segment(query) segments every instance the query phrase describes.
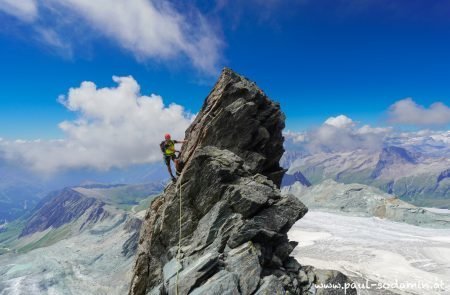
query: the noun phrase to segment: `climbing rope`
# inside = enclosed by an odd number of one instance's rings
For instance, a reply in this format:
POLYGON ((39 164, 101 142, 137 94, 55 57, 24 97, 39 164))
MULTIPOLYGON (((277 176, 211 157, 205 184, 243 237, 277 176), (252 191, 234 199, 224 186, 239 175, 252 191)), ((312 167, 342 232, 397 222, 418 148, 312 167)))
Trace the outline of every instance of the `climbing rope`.
POLYGON ((182 194, 181 187, 183 175, 183 173, 182 173, 179 178, 178 193, 179 191, 179 234, 178 249, 176 259, 177 257, 177 262, 176 283, 176 294, 179 295, 179 273, 181 266, 181 249, 182 229, 182 194))

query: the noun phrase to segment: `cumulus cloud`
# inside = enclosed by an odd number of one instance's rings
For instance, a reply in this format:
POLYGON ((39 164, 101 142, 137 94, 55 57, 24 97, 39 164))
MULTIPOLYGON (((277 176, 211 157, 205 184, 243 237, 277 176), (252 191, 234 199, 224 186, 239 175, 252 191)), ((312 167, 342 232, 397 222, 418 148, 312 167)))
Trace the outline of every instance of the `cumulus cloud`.
POLYGON ((332 126, 339 128, 348 128, 353 126, 354 124, 353 120, 344 115, 340 115, 336 117, 330 117, 323 123, 327 125, 332 126))
POLYGON ((390 134, 393 128, 375 127, 367 125, 360 127, 350 118, 344 115, 340 115, 336 117, 331 117, 324 121, 324 123, 318 127, 302 133, 289 132, 285 134, 287 140, 289 145, 311 153, 322 152, 338 152, 351 151, 359 149, 376 150, 381 147, 386 136, 390 134))
POLYGON ((419 105, 410 98, 406 98, 397 102, 390 106, 388 113, 390 122, 398 124, 410 125, 419 126, 443 126, 450 123, 450 108, 441 102, 437 102, 430 105, 429 108, 419 105))
POLYGON ((293 142, 294 143, 300 143, 305 141, 306 139, 306 137, 305 133, 300 133, 288 130, 283 133, 283 134, 285 138, 286 139, 293 142))
POLYGON ((0 0, 0 10, 8 14, 12 15, 25 22, 30 22, 35 21, 38 15, 38 11, 37 4, 35 0, 19 0, 21 1, 13 0, 0 0))
MULTIPOLYGON (((360 149, 372 151, 378 151, 384 145, 408 146, 420 152, 419 146, 426 145, 431 149, 435 145, 436 155, 441 155, 444 151, 448 151, 449 131, 443 131, 421 130, 406 132, 400 132, 392 127, 375 127, 368 125, 362 125, 348 117, 342 114, 337 116, 328 118, 319 126, 306 131, 298 133, 290 131, 284 133, 286 141, 286 148, 292 150, 301 151, 307 154, 311 154, 321 152, 341 152, 354 151, 360 149)), ((397 102, 390 107, 389 112, 389 120, 394 123, 405 125, 426 126, 444 126, 450 123, 450 108, 442 103, 434 103, 428 108, 416 104, 412 99, 408 98, 397 102)))
POLYGON ((41 41, 59 50, 63 48, 72 49, 71 43, 76 43, 78 39, 84 39, 87 31, 94 36, 102 35, 114 41, 121 47, 132 53, 140 61, 154 60, 163 61, 173 60, 177 58, 187 58, 198 69, 206 73, 215 73, 217 69, 222 43, 212 25, 198 10, 192 9, 180 11, 173 5, 166 1, 152 0, 117 0, 113 1, 103 0, 69 0, 65 1, 53 0, 35 2, 31 0, 18 1, 8 0, 0 0, 0 9, 19 18, 24 21, 32 22, 37 36, 41 37, 41 41), (62 45, 63 40, 67 43, 62 45))
POLYGON ((141 95, 138 83, 131 77, 112 77, 118 86, 109 88, 99 88, 92 82, 83 82, 79 87, 71 88, 66 96, 62 96, 58 99, 69 110, 77 114, 77 119, 63 122, 58 125, 65 134, 65 138, 59 140, 9 141, 0 141, 0 149, 8 160, 20 161, 37 171, 51 173, 61 169, 89 167, 104 170, 114 167, 124 167, 134 164, 148 163, 161 160, 161 154, 159 150, 159 144, 164 133, 169 132, 175 139, 183 139, 185 130, 192 120, 192 115, 186 113, 182 106, 176 104, 164 105, 162 98, 157 95, 141 95))

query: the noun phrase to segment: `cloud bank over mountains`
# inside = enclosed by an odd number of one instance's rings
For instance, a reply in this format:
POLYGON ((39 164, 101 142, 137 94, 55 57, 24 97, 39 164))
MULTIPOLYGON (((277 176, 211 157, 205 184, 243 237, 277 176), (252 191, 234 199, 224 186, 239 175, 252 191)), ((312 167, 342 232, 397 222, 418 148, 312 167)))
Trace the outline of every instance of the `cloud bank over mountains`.
POLYGON ((446 147, 446 150, 450 150, 450 134, 448 130, 450 122, 450 108, 442 102, 436 102, 432 104, 427 108, 418 104, 411 98, 405 98, 394 103, 387 110, 387 123, 394 126, 377 127, 373 127, 369 125, 363 125, 342 114, 335 117, 329 117, 319 126, 303 132, 296 132, 288 131, 284 133, 289 147, 299 149, 305 153, 328 152, 338 152, 353 151, 358 149, 362 149, 370 151, 378 151, 383 146, 387 144, 404 145, 418 145, 425 144, 433 146, 433 144, 446 147), (402 127, 416 127, 409 131, 398 131, 401 130, 393 127, 396 125, 402 127))
POLYGON ((66 121, 59 124, 65 135, 64 139, 52 140, 14 141, 0 140, 0 155, 9 160, 19 162, 38 172, 47 173, 52 173, 61 169, 80 168, 86 167, 104 170, 114 167, 124 167, 134 164, 150 163, 162 160, 159 145, 164 133, 169 132, 175 139, 183 139, 185 130, 191 122, 193 115, 186 112, 182 106, 175 104, 165 106, 162 97, 153 94, 148 96, 141 94, 139 84, 131 77, 112 77, 118 86, 109 88, 99 88, 92 82, 83 82, 79 87, 71 88, 66 96, 62 96, 58 99, 69 111, 74 112, 77 116, 76 120, 66 121))
POLYGON ((433 126, 444 126, 450 124, 450 108, 442 102, 436 102, 432 104, 429 108, 419 105, 410 98, 406 98, 395 103, 389 108, 389 118, 390 122, 397 124, 413 125, 418 126, 424 126, 428 127, 433 126))
POLYGON ((287 144, 293 146, 300 148, 308 153, 321 152, 350 151, 357 149, 362 149, 377 150, 382 146, 383 140, 393 129, 389 127, 384 128, 378 127, 372 127, 368 125, 361 126, 350 118, 344 115, 340 115, 335 117, 331 117, 325 120, 323 124, 316 128, 300 133, 290 132, 286 132, 285 136, 288 142, 287 144))
POLYGON ((419 151, 422 147, 427 148, 427 152, 441 154, 446 151, 450 151, 450 131, 446 130, 434 130, 426 129, 411 131, 400 131, 391 126, 385 127, 373 127, 369 125, 363 125, 344 115, 335 116, 327 119, 319 126, 303 132, 296 132, 288 131, 284 133, 286 140, 286 145, 289 150, 297 150, 306 154, 334 152, 349 152, 357 150, 365 150, 371 152, 378 152, 385 145, 407 146, 419 151))
POLYGON ((71 0, 65 1, 51 0, 47 1, 27 0, 0 0, 0 11, 10 15, 27 24, 33 28, 34 38, 65 55, 72 55, 74 45, 80 40, 84 40, 92 36, 94 40, 100 35, 113 41, 120 47, 130 52, 140 61, 165 61, 187 59, 197 69, 202 73, 213 74, 217 73, 218 63, 221 58, 222 41, 211 22, 194 7, 183 7, 183 11, 168 2, 155 0, 137 0, 133 1, 121 0, 110 1, 104 0, 71 0))
MULTIPOLYGON (((117 86, 100 88, 92 82, 86 81, 79 86, 69 89, 68 93, 59 97, 59 102, 76 115, 76 119, 60 122, 59 127, 65 135, 62 139, 50 140, 19 140, 11 141, 0 138, 0 157, 20 164, 40 173, 49 174, 66 169, 91 168, 105 170, 161 161, 161 154, 159 150, 159 143, 162 139, 163 134, 169 132, 175 139, 183 139, 185 130, 195 117, 178 104, 165 105, 162 98, 157 95, 141 95, 139 83, 132 77, 114 77, 113 79, 117 86)), ((286 131, 285 135, 287 148, 309 154, 321 152, 346 152, 360 149, 377 152, 386 144, 419 146, 424 145, 431 146, 436 145, 436 152, 450 151, 450 131, 421 130, 401 132, 392 127, 375 127, 357 122, 345 115, 327 118, 320 126, 303 132, 286 131)), ((403 105, 402 100, 393 105, 403 105)), ((414 103, 411 99, 408 103, 414 103)))

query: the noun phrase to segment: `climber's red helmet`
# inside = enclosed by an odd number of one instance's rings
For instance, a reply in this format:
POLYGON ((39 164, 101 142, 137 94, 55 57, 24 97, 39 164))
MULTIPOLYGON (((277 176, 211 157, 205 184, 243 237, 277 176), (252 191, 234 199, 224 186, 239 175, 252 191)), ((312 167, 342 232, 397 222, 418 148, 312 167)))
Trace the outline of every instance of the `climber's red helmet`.
POLYGON ((168 133, 165 134, 165 139, 168 140, 172 139, 171 138, 171 135, 168 133))

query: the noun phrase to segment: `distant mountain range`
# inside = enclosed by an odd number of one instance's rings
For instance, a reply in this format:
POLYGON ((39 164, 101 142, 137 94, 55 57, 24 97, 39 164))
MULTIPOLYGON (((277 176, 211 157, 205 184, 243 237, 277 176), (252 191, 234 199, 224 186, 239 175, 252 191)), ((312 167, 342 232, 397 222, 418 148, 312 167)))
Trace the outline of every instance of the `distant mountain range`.
POLYGON ((40 201, 33 211, 28 215, 2 226, 3 230, 0 234, 0 290, 4 290, 6 294, 25 293, 31 294, 42 293, 52 293, 59 294, 76 291, 77 294, 125 294, 129 281, 129 272, 136 248, 142 218, 151 201, 165 186, 160 182, 134 185, 112 185, 92 184, 76 187, 69 187, 51 193, 40 201))
POLYGON ((312 154, 301 153, 296 159, 292 159, 292 154, 298 154, 297 152, 288 150, 284 158, 289 159, 288 174, 302 173, 308 182, 316 184, 328 179, 343 183, 358 183, 370 185, 381 189, 386 192, 397 196, 404 200, 419 206, 450 208, 450 131, 439 135, 410 138, 394 137, 387 140, 384 147, 377 151, 372 151, 361 149, 352 151, 330 152, 320 152, 312 154))
POLYGON ((60 189, 61 187, 82 185, 87 187, 91 186, 124 183, 130 184, 145 183, 152 181, 161 181, 167 178, 167 173, 166 168, 159 163, 147 165, 137 165, 121 169, 114 169, 107 171, 100 171, 88 169, 84 169, 61 171, 53 175, 40 175, 21 166, 16 163, 11 163, 0 158, 0 220, 6 220, 10 222, 26 214, 29 214, 42 198, 52 191, 60 189))

